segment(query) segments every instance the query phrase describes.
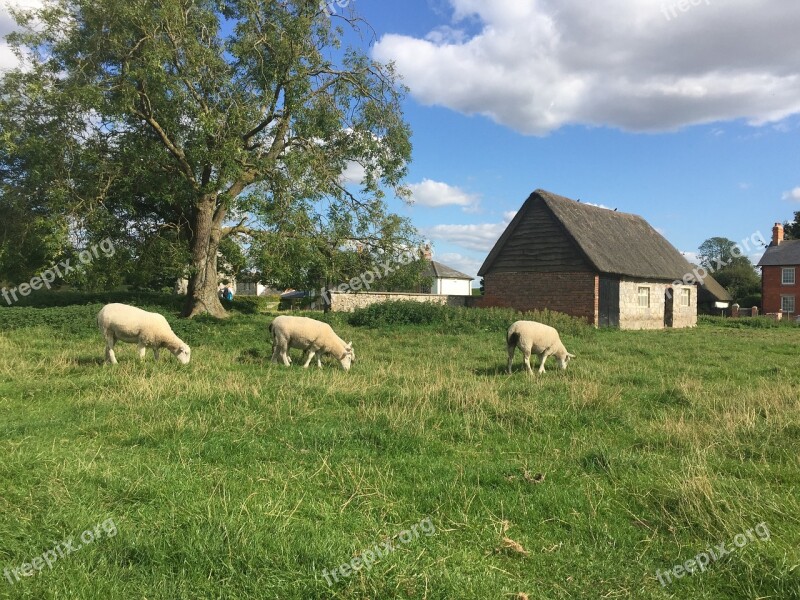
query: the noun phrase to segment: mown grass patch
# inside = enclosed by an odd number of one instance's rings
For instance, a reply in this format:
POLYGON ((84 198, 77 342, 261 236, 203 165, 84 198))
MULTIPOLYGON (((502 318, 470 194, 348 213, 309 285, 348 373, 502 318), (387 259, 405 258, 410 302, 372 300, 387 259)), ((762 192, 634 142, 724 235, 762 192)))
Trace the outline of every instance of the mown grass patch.
POLYGON ((193 349, 192 363, 183 369, 173 358, 138 363, 134 346, 119 345, 117 368, 102 366, 103 342, 93 320, 100 303, 62 308, 8 308, 0 313, 0 568, 13 568, 110 517, 118 535, 98 540, 13 585, 0 579, 0 598, 513 598, 522 591, 532 598, 799 598, 800 569, 797 479, 800 432, 800 377, 796 365, 800 331, 791 327, 732 329, 707 323, 693 330, 645 332, 596 331, 564 332, 562 340, 577 357, 563 373, 552 365, 542 377, 523 374, 519 356, 512 376, 505 375, 504 323, 487 324, 482 315, 459 329, 443 329, 440 324, 366 327, 349 325, 346 316, 326 315, 343 338, 353 340, 358 360, 348 374, 326 357, 323 370, 299 368, 297 350, 292 368, 269 364, 268 313, 235 313, 225 321, 177 319, 177 311, 154 302, 193 349), (755 540, 699 572, 661 587, 656 575, 763 522, 770 528, 769 541, 755 540), (437 530, 396 548, 371 566, 328 586, 323 574, 429 517, 437 530))

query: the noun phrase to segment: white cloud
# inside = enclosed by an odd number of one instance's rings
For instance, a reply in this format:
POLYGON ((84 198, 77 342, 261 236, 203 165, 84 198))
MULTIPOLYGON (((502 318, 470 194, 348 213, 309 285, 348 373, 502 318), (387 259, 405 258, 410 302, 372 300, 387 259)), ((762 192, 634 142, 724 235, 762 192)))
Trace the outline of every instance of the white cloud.
POLYGON ((609 210, 614 210, 609 207, 602 204, 598 204, 589 202, 585 202, 585 204, 592 206, 609 210))
POLYGON ((452 23, 431 32, 425 39, 393 34, 384 35, 375 46, 374 56, 381 61, 394 60, 414 96, 423 104, 444 106, 466 114, 480 114, 523 133, 541 135, 568 124, 609 126, 631 131, 664 131, 694 124, 745 118, 752 124, 775 122, 800 111, 800 44, 795 43, 800 24, 800 3, 783 0, 745 0, 726 2, 708 0, 670 17, 670 7, 683 5, 675 0, 451 0, 452 23))
POLYGON ((354 161, 350 161, 341 175, 340 179, 343 185, 351 184, 360 185, 363 181, 366 175, 366 170, 364 166, 359 163, 354 161))
POLYGON ((477 274, 478 270, 482 264, 482 261, 459 253, 450 252, 439 255, 434 255, 433 259, 463 273, 477 278, 477 274))
POLYGON ((424 206, 431 207, 437 207, 453 205, 460 206, 465 210, 474 210, 477 206, 479 199, 477 195, 467 193, 459 188, 445 183, 432 180, 426 178, 421 183, 411 184, 408 186, 411 191, 414 203, 424 206))
POLYGON ((797 187, 792 190, 788 191, 783 194, 783 200, 789 200, 796 201, 800 202, 800 187, 797 187))
POLYGON ((689 251, 681 252, 681 253, 688 262, 696 265, 700 263, 699 257, 697 253, 689 251))
POLYGON ((6 36, 17 28, 14 20, 8 11, 9 6, 16 8, 29 9, 36 8, 42 5, 41 0, 11 0, 0 2, 0 74, 4 71, 13 69, 19 66, 19 61, 5 40, 6 36))
POLYGON ((450 225, 446 224, 438 225, 424 229, 425 235, 435 241, 446 242, 466 249, 485 253, 489 252, 513 218, 516 211, 504 213, 505 221, 498 223, 493 223, 458 225, 450 225))

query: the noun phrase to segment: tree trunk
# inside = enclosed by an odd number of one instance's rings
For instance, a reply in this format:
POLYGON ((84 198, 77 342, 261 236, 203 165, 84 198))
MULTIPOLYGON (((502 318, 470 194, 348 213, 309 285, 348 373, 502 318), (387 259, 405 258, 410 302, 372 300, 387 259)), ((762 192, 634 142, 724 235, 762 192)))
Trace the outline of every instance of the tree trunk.
POLYGON ((190 275, 186 302, 183 315, 190 318, 200 314, 209 314, 218 318, 225 318, 227 314, 220 301, 218 294, 217 254, 221 236, 221 229, 215 218, 215 199, 211 197, 205 197, 199 203, 194 212, 193 234, 191 238, 192 270, 190 275))

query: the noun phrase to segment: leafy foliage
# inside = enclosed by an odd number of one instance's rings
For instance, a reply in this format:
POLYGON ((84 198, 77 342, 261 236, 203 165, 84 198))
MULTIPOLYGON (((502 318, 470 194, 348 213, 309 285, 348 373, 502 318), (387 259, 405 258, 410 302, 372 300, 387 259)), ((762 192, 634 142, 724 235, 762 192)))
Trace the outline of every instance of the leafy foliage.
POLYGON ((784 235, 785 239, 797 240, 800 239, 800 211, 795 211, 793 221, 789 222, 784 222, 784 235))
MULTIPOLYGON (((127 2, 119 0, 46 0, 40 7, 14 13, 21 29, 8 38, 14 50, 27 55, 27 67, 4 75, 0 91, 3 134, 0 140, 0 169, 5 181, 2 193, 22 198, 41 197, 48 217, 60 218, 74 231, 113 239, 129 259, 131 280, 139 287, 160 287, 164 277, 174 277, 178 262, 189 256, 189 312, 223 313, 216 297, 218 249, 230 263, 233 247, 222 242, 228 236, 266 237, 266 255, 288 257, 291 267, 306 267, 303 277, 338 278, 336 255, 346 240, 379 247, 388 221, 409 231, 408 221, 388 215, 384 197, 387 189, 405 197, 402 183, 411 153, 409 128, 403 119, 401 103, 404 92, 392 67, 376 63, 358 51, 341 48, 343 34, 317 0, 226 0, 222 2, 174 0, 127 2), (357 185, 349 185, 344 173, 355 165, 364 173, 357 185), (276 250, 276 239, 297 238, 286 252, 276 250), (169 250, 161 273, 154 257, 169 250), (144 267, 137 277, 133 264, 144 267)), ((278 263, 264 261, 267 280, 288 280, 286 272, 271 273, 278 263)), ((336 22, 358 30, 357 18, 337 16, 336 22)))
POLYGON ((752 263, 748 257, 743 255, 739 246, 731 240, 721 237, 714 237, 706 240, 699 248, 699 256, 701 264, 731 295, 735 301, 742 301, 747 298, 760 293, 761 285, 761 280, 752 263))

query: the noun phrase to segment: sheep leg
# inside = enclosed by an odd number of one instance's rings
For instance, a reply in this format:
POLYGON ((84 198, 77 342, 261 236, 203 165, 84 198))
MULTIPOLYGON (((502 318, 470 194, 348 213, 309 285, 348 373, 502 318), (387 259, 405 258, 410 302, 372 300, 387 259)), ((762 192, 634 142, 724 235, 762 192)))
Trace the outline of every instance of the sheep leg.
POLYGON ((140 360, 144 360, 146 355, 146 349, 147 349, 145 345, 139 342, 138 347, 138 355, 140 360))
POLYGON ((273 342, 272 351, 271 363, 277 363, 280 355, 279 346, 273 342))
POLYGON ((314 350, 309 348, 306 352, 306 359, 303 365, 303 368, 307 368, 314 357, 315 356, 315 352, 314 350))
POLYGON ((534 373, 530 363, 531 351, 529 350, 523 349, 523 360, 526 371, 530 374, 534 373))
POLYGON ((114 364, 118 364, 114 351, 114 347, 116 341, 112 333, 106 336, 106 343, 105 358, 107 363, 114 364))
POLYGON ((289 367, 292 364, 288 355, 288 350, 286 351, 282 351, 280 354, 282 360, 285 366, 289 367))
POLYGON ((513 359, 516 349, 516 345, 508 345, 508 358, 507 373, 510 374, 512 373, 512 369, 513 359))
POLYGON ((155 361, 158 362, 159 358, 159 349, 158 347, 154 347, 153 349, 154 357, 155 361))
POLYGON ((545 352, 543 352, 540 356, 540 364, 539 366, 538 373, 544 373, 545 371, 545 362, 549 355, 549 353, 545 352))

